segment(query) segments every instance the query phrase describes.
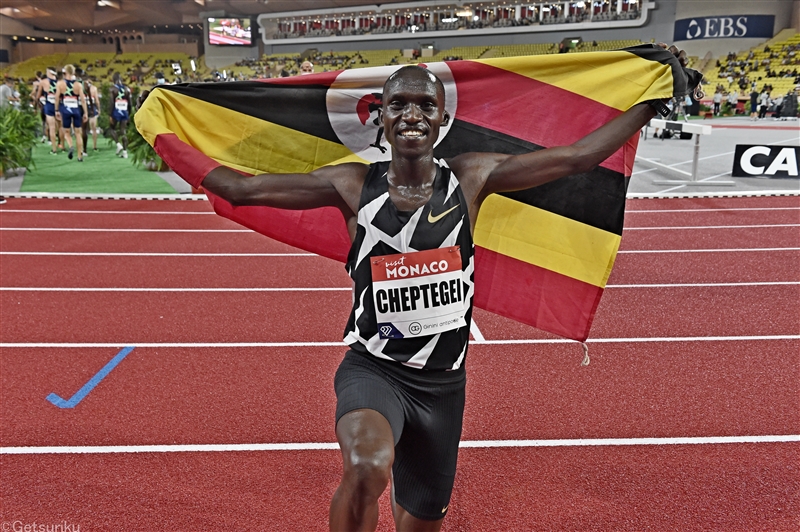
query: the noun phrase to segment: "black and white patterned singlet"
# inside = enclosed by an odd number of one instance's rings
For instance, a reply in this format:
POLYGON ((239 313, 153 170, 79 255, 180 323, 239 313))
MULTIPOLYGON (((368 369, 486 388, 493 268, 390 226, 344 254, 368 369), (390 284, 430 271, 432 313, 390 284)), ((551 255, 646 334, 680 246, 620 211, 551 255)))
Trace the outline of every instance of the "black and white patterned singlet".
MULTIPOLYGON (((473 243, 470 230, 468 207, 458 181, 444 162, 440 159, 433 187, 433 193, 428 203, 413 212, 399 211, 389 197, 387 174, 389 162, 379 162, 371 165, 362 190, 357 218, 357 233, 349 253, 346 269, 354 282, 353 307, 345 330, 344 341, 355 351, 383 359, 396 361, 410 367, 429 370, 454 370, 461 367, 466 355, 472 311, 474 256, 473 243), (431 294, 420 294, 419 288, 413 288, 417 297, 414 306, 431 303, 428 296, 435 302, 437 297, 463 300, 464 326, 434 334, 421 332, 414 336, 407 335, 402 338, 381 338, 373 292, 373 264, 377 259, 370 258, 455 247, 461 248, 452 252, 460 254, 461 272, 461 286, 455 286, 456 281, 451 281, 449 288, 443 282, 441 292, 438 285, 431 287, 431 294)), ((387 300, 379 298, 379 304, 388 305, 387 300)), ((408 290, 403 305, 408 306, 408 290)))

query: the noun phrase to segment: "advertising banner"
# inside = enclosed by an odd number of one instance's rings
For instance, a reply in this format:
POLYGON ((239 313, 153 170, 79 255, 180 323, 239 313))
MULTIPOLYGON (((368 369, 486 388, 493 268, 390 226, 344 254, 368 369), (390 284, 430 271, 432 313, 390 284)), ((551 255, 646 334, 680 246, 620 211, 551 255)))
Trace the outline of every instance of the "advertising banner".
POLYGON ((702 39, 729 38, 769 38, 773 37, 775 15, 726 15, 724 16, 698 17, 676 20, 673 41, 681 41, 702 39))
POLYGON ((742 145, 736 145, 733 165, 732 176, 737 177, 796 178, 800 177, 798 170, 800 158, 800 147, 784 146, 742 145))

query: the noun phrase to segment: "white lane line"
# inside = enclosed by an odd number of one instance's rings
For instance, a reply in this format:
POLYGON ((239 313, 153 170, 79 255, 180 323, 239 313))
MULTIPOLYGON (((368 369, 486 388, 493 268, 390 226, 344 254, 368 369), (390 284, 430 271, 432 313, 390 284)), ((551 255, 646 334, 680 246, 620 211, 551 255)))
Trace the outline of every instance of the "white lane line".
MULTIPOLYGON (((230 343, 178 342, 155 343, 130 340, 125 342, 93 343, 67 342, 62 343, 8 342, 0 343, 0 348, 39 348, 43 349, 56 348, 120 348, 135 345, 137 349, 144 348, 261 348, 274 347, 278 348, 287 347, 346 347, 343 341, 329 342, 234 342, 230 343)), ((800 335, 755 335, 751 336, 720 336, 698 337, 590 338, 585 342, 589 344, 612 343, 653 343, 692 342, 749 341, 769 341, 800 340, 800 335)), ((557 338, 555 339, 522 339, 470 341, 471 345, 549 344, 578 344, 573 340, 557 338)))
MULTIPOLYGON (((16 287, 11 286, 7 287, 0 287, 0 291, 13 292, 188 292, 312 292, 338 291, 345 292, 352 292, 352 287, 193 287, 16 287)), ((634 284, 612 284, 606 285, 605 289, 654 288, 714 287, 786 286, 800 285, 800 281, 765 281, 760 282, 674 283, 634 284)), ((473 320, 470 331, 476 339, 484 337, 473 320)))
MULTIPOLYGON (((100 256, 123 257, 254 257, 321 257, 312 253, 297 252, 277 253, 194 253, 140 252, 48 252, 26 251, 0 251, 0 255, 35 256, 100 256)), ((730 248, 708 249, 682 249, 660 250, 619 250, 618 254, 676 253, 704 253, 727 252, 761 252, 784 251, 799 251, 800 247, 787 247, 783 248, 730 248)))
POLYGON ((606 285, 605 289, 614 288, 612 289, 627 288, 671 288, 694 287, 737 287, 760 286, 783 286, 800 285, 800 281, 776 281, 772 282, 752 282, 712 283, 677 283, 633 284, 612 284, 606 285))
POLYGON ((703 226, 664 226, 642 227, 623 227, 624 231, 649 230, 693 230, 716 229, 741 229, 764 228, 789 227, 800 227, 800 224, 753 224, 751 225, 725 225, 703 226))
MULTIPOLYGON (((76 210, 16 209, 1 209, 0 214, 5 213, 31 213, 54 214, 102 214, 167 215, 217 215, 212 211, 134 211, 76 210)), ((767 211, 800 210, 800 207, 761 207, 739 208, 735 207, 727 208, 722 207, 720 208, 671 209, 656 209, 648 210, 630 209, 625 211, 626 214, 635 213, 672 213, 695 212, 717 212, 740 211, 767 211)))
POLYGON ((267 253, 193 253, 129 252, 41 252, 19 251, 0 251, 0 255, 39 256, 100 256, 123 257, 319 257, 319 255, 305 252, 267 253))
POLYGON ((767 252, 790 251, 800 251, 800 247, 784 247, 782 248, 730 248, 708 249, 694 249, 650 250, 619 250, 617 254, 648 254, 652 253, 656 254, 661 253, 709 253, 732 252, 738 253, 741 252, 767 252))
POLYGON ((126 211, 104 210, 60 210, 38 209, 0 209, 0 214, 9 212, 14 213, 33 213, 56 214, 136 214, 159 215, 215 215, 216 213, 212 211, 126 211))
POLYGON ((473 337, 475 342, 485 342, 485 338, 475 322, 474 318, 472 318, 470 326, 470 331, 473 337))
POLYGON ((717 212, 740 211, 770 211, 793 210, 800 210, 800 206, 796 207, 777 207, 761 208, 757 207, 749 208, 708 208, 686 209, 660 209, 644 210, 626 209, 624 214, 639 213, 680 213, 703 212, 717 212))
POLYGON ((351 292, 353 288, 347 287, 264 287, 242 288, 224 288, 220 287, 206 288, 178 288, 174 287, 166 288, 136 287, 26 287, 0 287, 0 291, 13 292, 315 292, 336 291, 351 292))
POLYGON ((23 231, 46 232, 123 232, 146 233, 247 233, 258 234, 249 229, 169 229, 147 228, 64 228, 42 227, 0 227, 1 231, 23 231))
MULTIPOLYGON (((301 443, 200 444, 132 445, 106 446, 34 446, 0 447, 0 454, 7 455, 75 454, 165 453, 178 452, 257 452, 282 451, 340 450, 337 442, 305 442, 301 443)), ((800 441, 800 435, 758 435, 752 436, 673 437, 649 438, 557 439, 553 440, 468 440, 459 442, 459 448, 518 448, 541 447, 593 447, 626 446, 681 445, 757 444, 762 443, 791 443, 800 441)))

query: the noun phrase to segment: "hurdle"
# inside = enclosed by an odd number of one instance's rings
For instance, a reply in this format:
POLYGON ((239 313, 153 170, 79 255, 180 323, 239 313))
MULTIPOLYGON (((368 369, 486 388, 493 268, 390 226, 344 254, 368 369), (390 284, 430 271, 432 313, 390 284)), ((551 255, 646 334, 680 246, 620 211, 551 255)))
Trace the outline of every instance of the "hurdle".
MULTIPOLYGON (((713 126, 693 124, 685 122, 671 121, 660 119, 652 119, 647 126, 651 127, 671 131, 678 133, 691 133, 694 137, 694 151, 692 165, 691 180, 656 180, 653 184, 664 185, 710 186, 732 186, 736 183, 732 181, 697 181, 697 171, 699 158, 700 142, 701 135, 711 135, 713 126)), ((672 170, 676 169, 650 161, 652 163, 672 170)))

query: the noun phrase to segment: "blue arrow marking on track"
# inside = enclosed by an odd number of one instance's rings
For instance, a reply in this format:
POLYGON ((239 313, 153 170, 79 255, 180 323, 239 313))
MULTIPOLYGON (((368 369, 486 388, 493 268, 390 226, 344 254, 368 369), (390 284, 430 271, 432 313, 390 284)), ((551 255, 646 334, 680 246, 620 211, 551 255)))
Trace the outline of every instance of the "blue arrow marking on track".
POLYGON ((67 401, 54 393, 49 394, 46 399, 59 408, 73 408, 79 403, 133 350, 135 346, 128 346, 123 349, 113 358, 93 377, 67 401))

